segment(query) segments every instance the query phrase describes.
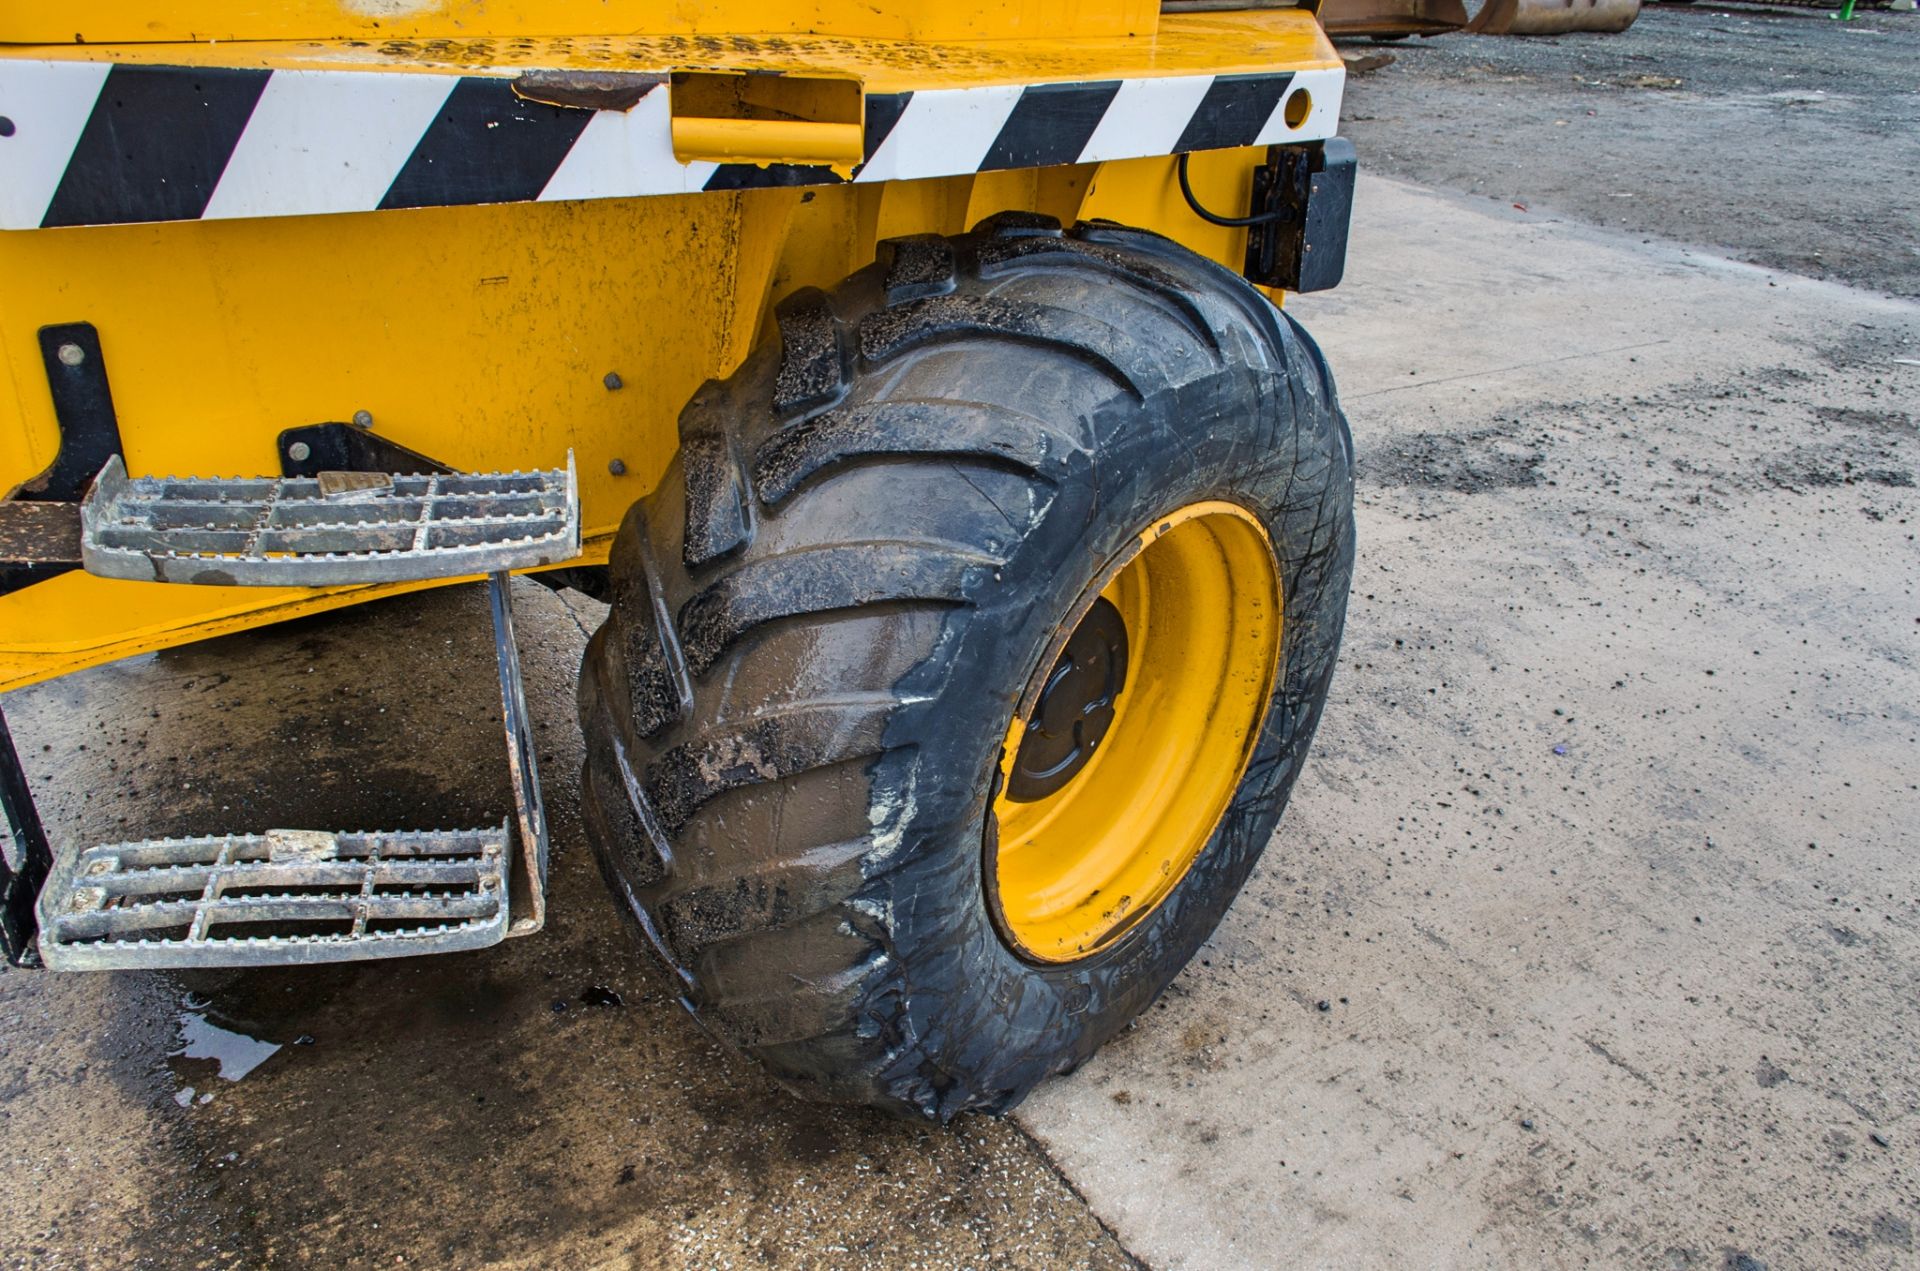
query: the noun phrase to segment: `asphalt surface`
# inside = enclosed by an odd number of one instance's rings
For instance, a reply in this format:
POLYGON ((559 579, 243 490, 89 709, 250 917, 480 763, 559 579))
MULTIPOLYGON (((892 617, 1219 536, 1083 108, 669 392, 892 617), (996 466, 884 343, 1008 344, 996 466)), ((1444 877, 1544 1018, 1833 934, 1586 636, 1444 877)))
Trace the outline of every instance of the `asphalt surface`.
MULTIPOLYGON (((549 931, 486 953, 328 970, 79 976, 0 973, 0 1263, 21 1267, 655 1267, 1890 1266, 1910 1264, 1920 1209, 1920 898, 1915 473, 1920 470, 1920 311, 1897 229, 1913 247, 1911 130, 1885 139, 1880 173, 1774 185, 1778 216, 1749 216, 1754 155, 1805 174, 1866 116, 1910 117, 1915 19, 1879 14, 1857 26, 1698 8, 1655 10, 1621 39, 1433 42, 1349 91, 1368 177, 1361 188, 1347 285, 1295 303, 1339 371, 1360 454, 1360 556, 1348 643, 1325 725, 1279 837, 1216 939, 1155 1009, 1079 1073, 1043 1088, 1016 1117, 935 1129, 796 1103, 708 1042, 655 979, 606 895, 579 833, 572 676, 595 606, 520 583, 520 634, 556 841, 549 931), (1828 105, 1766 107, 1715 27, 1803 33, 1777 45, 1776 66, 1827 65, 1833 131, 1810 125, 1828 105), (1646 136, 1676 137, 1710 120, 1690 181, 1712 217, 1670 200, 1598 194, 1646 136), (1681 90, 1570 83, 1569 65, 1648 52, 1681 90)), ((508 807, 482 594, 458 588, 96 669, 3 700, 51 829, 66 843, 229 826, 486 824, 508 807)))
POLYGON ((1685 243, 1713 245, 1735 259, 1911 298, 1920 295, 1920 27, 1915 15, 1862 9, 1851 23, 1829 20, 1829 9, 1700 4, 1650 6, 1621 37, 1411 39, 1389 45, 1395 64, 1351 79, 1341 129, 1356 142, 1364 169, 1635 233, 1685 243))

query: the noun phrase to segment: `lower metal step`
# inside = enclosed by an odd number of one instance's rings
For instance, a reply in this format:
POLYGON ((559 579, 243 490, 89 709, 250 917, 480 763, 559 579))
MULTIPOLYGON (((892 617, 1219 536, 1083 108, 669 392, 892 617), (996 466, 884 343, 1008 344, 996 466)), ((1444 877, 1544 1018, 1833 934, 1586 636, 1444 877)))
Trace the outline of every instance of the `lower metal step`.
POLYGON ((506 873, 510 829, 505 823, 492 829, 345 833, 274 829, 262 834, 150 840, 93 847, 58 859, 39 899, 39 949, 45 966, 57 970, 225 967, 333 962, 470 950, 497 944, 506 936, 509 912, 506 873))
POLYGON ((571 454, 564 469, 531 472, 406 474, 328 471, 313 477, 207 479, 163 477, 130 478, 118 454, 104 466, 82 504, 81 555, 87 572, 110 578, 206 585, 322 586, 445 578, 562 563, 580 552, 579 499, 571 454))

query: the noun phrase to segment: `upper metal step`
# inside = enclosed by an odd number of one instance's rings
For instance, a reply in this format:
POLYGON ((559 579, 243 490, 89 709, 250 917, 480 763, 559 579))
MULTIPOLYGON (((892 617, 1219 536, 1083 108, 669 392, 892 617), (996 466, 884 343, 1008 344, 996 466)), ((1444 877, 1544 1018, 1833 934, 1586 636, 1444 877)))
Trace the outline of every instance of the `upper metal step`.
POLYGON ((317 477, 208 479, 164 477, 129 478, 118 454, 106 463, 82 504, 82 556, 87 572, 110 578, 208 585, 321 586, 444 578, 561 563, 580 554, 579 496, 571 452, 565 469, 521 473, 397 475, 359 472, 321 472, 317 477))
POLYGON ((48 969, 71 970, 255 966, 332 962, 469 950, 500 943, 507 931, 509 908, 506 875, 509 835, 506 824, 479 830, 340 833, 278 829, 259 834, 151 840, 100 846, 60 856, 39 898, 40 954, 48 969))

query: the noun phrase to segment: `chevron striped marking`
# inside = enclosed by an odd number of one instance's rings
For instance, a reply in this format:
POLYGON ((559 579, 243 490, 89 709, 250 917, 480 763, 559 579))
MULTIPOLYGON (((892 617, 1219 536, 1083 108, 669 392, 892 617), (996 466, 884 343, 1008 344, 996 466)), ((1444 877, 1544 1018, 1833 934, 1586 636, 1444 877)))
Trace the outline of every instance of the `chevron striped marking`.
MULTIPOLYGON (((624 112, 555 106, 519 97, 509 76, 200 68, 0 59, 0 112, 14 127, 0 139, 0 229, 339 213, 410 207, 647 196, 757 187, 837 184, 846 179, 824 166, 681 163, 671 148, 670 87, 661 84, 624 112)), ((869 95, 865 100, 866 154, 849 179, 866 183, 1324 139, 1334 134, 1345 72, 1337 68, 1247 75, 1194 76, 1004 85, 869 95), (1287 127, 1285 102, 1305 90, 1313 106, 1298 127, 1287 127)))

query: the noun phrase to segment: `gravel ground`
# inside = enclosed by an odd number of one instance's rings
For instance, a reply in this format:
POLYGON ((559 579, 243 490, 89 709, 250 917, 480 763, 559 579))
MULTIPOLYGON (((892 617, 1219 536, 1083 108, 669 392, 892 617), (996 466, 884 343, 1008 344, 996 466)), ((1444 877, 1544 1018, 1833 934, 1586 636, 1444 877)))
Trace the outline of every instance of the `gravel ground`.
POLYGON ((1866 10, 1844 25, 1813 8, 1699 6, 1651 5, 1625 35, 1526 39, 1454 36, 1394 43, 1395 64, 1350 79, 1343 130, 1359 147, 1363 169, 1636 233, 1718 248, 1736 259, 1912 298, 1920 292, 1920 15, 1866 10))

